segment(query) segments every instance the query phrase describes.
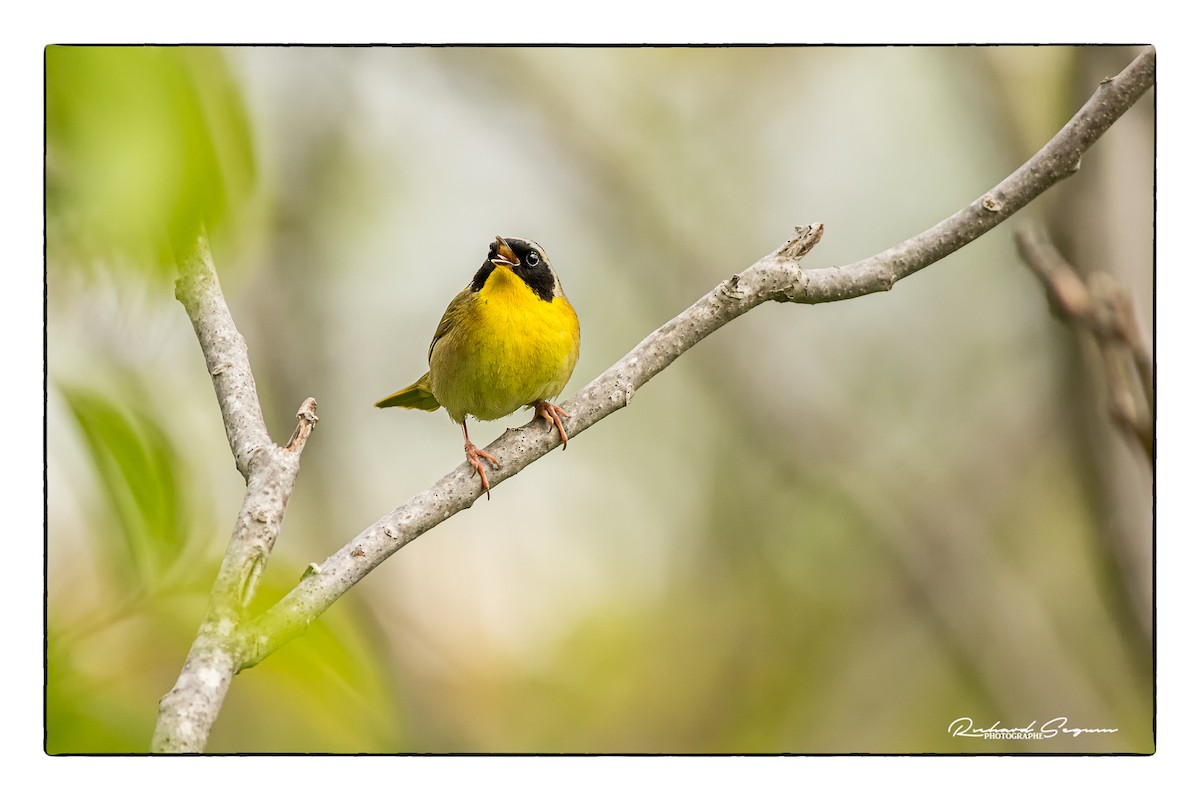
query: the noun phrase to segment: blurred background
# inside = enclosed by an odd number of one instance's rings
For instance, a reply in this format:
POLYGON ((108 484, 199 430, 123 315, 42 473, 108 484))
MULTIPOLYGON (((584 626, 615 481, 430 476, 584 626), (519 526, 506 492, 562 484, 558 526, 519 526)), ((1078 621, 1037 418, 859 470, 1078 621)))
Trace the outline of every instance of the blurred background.
MULTIPOLYGON (((200 621, 243 494, 201 354, 174 287, 170 240, 206 223, 226 298, 247 341, 269 430, 285 442, 304 397, 317 398, 320 418, 256 605, 263 610, 292 588, 305 568, 463 461, 460 433, 445 414, 373 408, 373 402, 423 374, 428 343, 448 300, 468 282, 495 234, 530 237, 544 245, 582 322, 582 354, 566 398, 711 287, 784 242, 795 225, 823 221, 827 232, 804 266, 830 267, 867 257, 944 219, 1012 172, 1064 124, 1104 77, 1118 73, 1138 52, 1128 48, 47 48, 46 218, 48 471, 46 745, 48 752, 146 752, 160 698, 173 684, 200 621)), ((1013 246, 1017 225, 1040 224, 1082 272, 1107 271, 1131 292, 1142 333, 1153 331, 1154 115, 1148 95, 1085 156, 1082 170, 981 240, 879 295, 819 306, 765 305, 704 341, 640 391, 632 404, 408 546, 366 578, 302 636, 235 680, 209 741, 210 752, 1149 752, 1153 750, 1152 471, 1143 453, 1111 422, 1102 366, 1093 343, 1050 315, 1044 292, 1013 246), (1115 733, 1005 743, 949 736, 953 719, 1011 728, 1058 718, 1115 733)), ((471 424, 480 446, 529 417, 471 424)))

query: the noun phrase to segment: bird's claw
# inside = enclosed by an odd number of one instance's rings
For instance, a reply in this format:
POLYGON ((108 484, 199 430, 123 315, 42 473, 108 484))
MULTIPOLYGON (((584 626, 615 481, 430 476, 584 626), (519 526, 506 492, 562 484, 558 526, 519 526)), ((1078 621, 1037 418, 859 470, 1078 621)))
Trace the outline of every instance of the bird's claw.
POLYGON ((566 447, 568 438, 561 417, 571 416, 561 408, 545 401, 537 401, 534 405, 536 416, 545 419, 549 424, 549 429, 552 430, 556 427, 560 435, 564 451, 566 447))
POLYGON ((492 455, 485 451, 477 448, 468 441, 464 448, 467 460, 476 470, 480 478, 487 497, 490 501, 490 484, 486 476, 484 466, 480 458, 481 456, 491 462, 494 467, 499 468, 499 462, 492 455))

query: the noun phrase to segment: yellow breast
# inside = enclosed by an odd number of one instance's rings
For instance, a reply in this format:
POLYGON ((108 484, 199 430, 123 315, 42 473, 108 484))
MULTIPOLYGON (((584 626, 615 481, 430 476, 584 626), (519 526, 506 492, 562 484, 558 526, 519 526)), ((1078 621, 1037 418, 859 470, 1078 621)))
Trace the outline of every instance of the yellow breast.
POLYGON ((450 330, 434 343, 430 358, 430 381, 433 395, 457 422, 469 415, 485 420, 498 419, 539 400, 552 400, 563 390, 577 361, 579 350, 579 327, 576 313, 565 296, 556 296, 550 301, 543 300, 507 267, 496 267, 480 291, 468 293, 450 330))

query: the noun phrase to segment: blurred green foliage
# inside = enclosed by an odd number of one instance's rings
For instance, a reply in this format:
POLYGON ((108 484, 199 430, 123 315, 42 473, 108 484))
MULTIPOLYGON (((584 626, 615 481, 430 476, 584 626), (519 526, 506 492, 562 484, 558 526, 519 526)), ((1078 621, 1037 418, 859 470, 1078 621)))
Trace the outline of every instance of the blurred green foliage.
POLYGON ((143 587, 166 572, 183 550, 192 520, 183 506, 188 490, 183 477, 176 474, 177 469, 186 467, 186 459, 174 447, 167 434, 151 417, 132 413, 127 405, 120 405, 98 392, 84 388, 59 386, 59 390, 80 430, 87 454, 102 484, 102 493, 112 514, 112 530, 120 535, 105 542, 115 549, 110 554, 112 567, 126 580, 143 587))
POLYGON ((215 231, 244 208, 256 175, 248 125, 240 95, 219 51, 209 48, 111 47, 48 46, 46 50, 47 209, 50 246, 69 248, 76 258, 106 256, 111 260, 170 274, 174 264, 172 250, 187 247, 203 225, 215 231))
MULTIPOLYGON (((294 586, 302 570, 462 460, 456 432, 444 415, 381 414, 372 401, 421 373, 432 327, 496 234, 531 236, 545 245, 582 320, 583 354, 568 395, 711 286, 780 244, 796 224, 822 220, 827 235, 807 261, 816 268, 863 258, 936 222, 1009 173, 1076 110, 1073 78, 1086 87, 1127 64, 1129 51, 1109 48, 401 49, 51 47, 46 50, 49 472, 46 740, 49 752, 129 752, 148 748, 158 699, 173 684, 201 618, 242 494, 196 339, 170 290, 171 237, 218 229, 213 251, 230 306, 248 345, 268 425, 283 442, 302 398, 315 395, 322 412, 254 609, 263 610, 294 586)), ((212 752, 1031 752, 1153 750, 1149 615, 1150 511, 1145 468, 1113 433, 1072 333, 1053 322, 1002 228, 881 296, 811 308, 766 306, 705 341, 637 394, 637 402, 417 541, 363 580, 302 636, 235 680, 209 742, 212 752), (945 727, 960 715, 1015 725, 1060 714, 1121 733, 1066 741, 997 743, 949 738, 945 727)), ((1152 140, 1122 137, 1154 126, 1132 114, 1104 138, 1075 178, 1027 211, 1046 221, 1113 202, 1123 226, 1073 221, 1061 226, 1115 254, 1135 292, 1151 285, 1152 140), (1119 165, 1121 193, 1084 183, 1119 165)), ((479 441, 526 420, 521 415, 472 428, 479 441)))

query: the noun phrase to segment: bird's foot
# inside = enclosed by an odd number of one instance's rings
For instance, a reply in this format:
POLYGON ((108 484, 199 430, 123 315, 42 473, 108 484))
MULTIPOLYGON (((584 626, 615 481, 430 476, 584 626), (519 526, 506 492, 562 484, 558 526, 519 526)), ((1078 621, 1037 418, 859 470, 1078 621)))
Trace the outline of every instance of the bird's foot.
POLYGON ((565 451, 568 438, 562 421, 562 417, 567 417, 570 415, 559 407, 545 401, 539 400, 533 404, 535 412, 535 418, 540 417, 544 419, 549 423, 550 429, 557 427, 565 451))
POLYGON ((485 473, 484 466, 480 457, 484 458, 491 462, 494 467, 499 467, 499 462, 489 453, 476 447, 468 440, 464 446, 464 451, 468 462, 475 468, 481 479, 483 487, 488 498, 490 501, 490 485, 485 473))

